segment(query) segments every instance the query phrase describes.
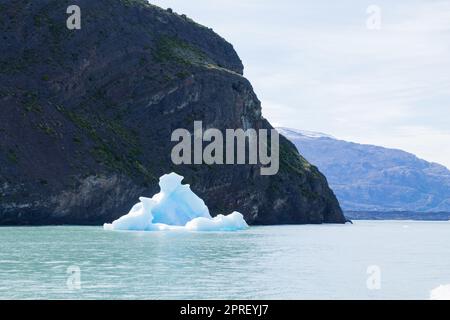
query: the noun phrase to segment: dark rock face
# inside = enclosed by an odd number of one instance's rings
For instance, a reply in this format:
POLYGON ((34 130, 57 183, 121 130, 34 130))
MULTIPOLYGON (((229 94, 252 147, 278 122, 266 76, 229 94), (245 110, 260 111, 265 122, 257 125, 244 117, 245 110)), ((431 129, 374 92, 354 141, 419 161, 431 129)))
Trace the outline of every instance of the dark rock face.
POLYGON ((99 224, 112 221, 127 212, 140 196, 150 196, 159 191, 158 177, 173 170, 182 175, 196 193, 204 199, 213 215, 237 210, 243 213, 249 224, 341 223, 345 221, 339 205, 324 176, 299 155, 295 148, 288 140, 280 137, 280 170, 276 176, 261 176, 257 165, 173 165, 169 154, 175 143, 170 141, 172 131, 177 128, 192 130, 194 120, 202 121, 205 128, 273 128, 261 115, 261 106, 250 84, 243 76, 243 66, 232 46, 212 31, 182 16, 136 0, 63 1, 59 0, 25 1, 1 1, 0 8, 0 195, 0 224, 99 224), (66 29, 67 7, 73 4, 81 6, 82 30, 66 29))

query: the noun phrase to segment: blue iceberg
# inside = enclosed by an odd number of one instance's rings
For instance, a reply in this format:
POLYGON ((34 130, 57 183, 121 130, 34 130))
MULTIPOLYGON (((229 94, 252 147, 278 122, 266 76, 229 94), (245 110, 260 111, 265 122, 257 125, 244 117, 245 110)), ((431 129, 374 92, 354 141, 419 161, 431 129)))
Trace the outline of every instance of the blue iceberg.
POLYGON ((110 224, 104 224, 104 230, 158 231, 173 231, 177 230, 196 231, 233 231, 247 229, 248 226, 244 219, 242 214, 238 212, 234 212, 226 216, 220 215, 212 218, 207 207, 202 199, 191 190, 189 185, 182 185, 183 177, 175 173, 171 173, 162 176, 159 181, 160 191, 151 198, 140 197, 140 202, 133 206, 129 213, 116 220, 110 224))

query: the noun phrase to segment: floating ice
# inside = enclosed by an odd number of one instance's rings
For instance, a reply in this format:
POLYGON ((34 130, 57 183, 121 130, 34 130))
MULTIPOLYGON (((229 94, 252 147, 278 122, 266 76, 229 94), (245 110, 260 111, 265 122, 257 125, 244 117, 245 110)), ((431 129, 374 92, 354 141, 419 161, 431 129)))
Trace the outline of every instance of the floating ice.
POLYGON ((210 231, 232 231, 246 229, 248 226, 244 219, 242 214, 234 212, 227 216, 219 215, 213 218, 210 215, 209 210, 204 201, 191 191, 190 186, 181 184, 183 177, 175 173, 172 173, 161 176, 159 184, 161 190, 151 198, 140 197, 140 202, 133 206, 129 213, 116 220, 111 224, 104 224, 104 230, 162 231, 167 230, 210 231))
POLYGON ((442 285, 438 287, 430 291, 430 299, 433 300, 450 300, 450 285, 442 285))

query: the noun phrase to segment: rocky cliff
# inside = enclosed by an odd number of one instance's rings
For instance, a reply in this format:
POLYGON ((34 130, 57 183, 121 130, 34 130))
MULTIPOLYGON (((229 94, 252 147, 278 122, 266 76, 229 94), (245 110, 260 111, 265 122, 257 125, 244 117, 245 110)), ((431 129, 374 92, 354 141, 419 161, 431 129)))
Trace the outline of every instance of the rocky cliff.
POLYGON ((0 2, 0 225, 32 224, 99 224, 109 222, 127 212, 140 196, 151 196, 158 191, 158 176, 173 171, 183 175, 194 191, 205 200, 213 215, 239 210, 250 224, 272 224, 345 222, 338 203, 322 174, 299 155, 294 146, 281 136, 279 174, 272 176, 261 176, 257 165, 189 165, 176 166, 171 163, 170 152, 174 144, 169 138, 175 128, 192 128, 194 120, 203 121, 204 127, 227 128, 273 128, 261 115, 261 106, 250 84, 243 76, 243 66, 232 46, 210 29, 197 24, 185 16, 135 0, 72 0, 8 1, 0 2), (70 30, 66 27, 67 7, 73 3, 81 7, 81 30, 70 30))

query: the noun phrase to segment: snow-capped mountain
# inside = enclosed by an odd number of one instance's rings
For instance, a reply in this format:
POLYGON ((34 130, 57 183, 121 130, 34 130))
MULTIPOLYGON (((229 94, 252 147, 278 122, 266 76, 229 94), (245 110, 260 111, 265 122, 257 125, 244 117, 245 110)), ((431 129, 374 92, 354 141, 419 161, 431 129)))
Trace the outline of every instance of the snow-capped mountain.
POLYGON ((332 136, 324 133, 310 131, 286 128, 277 128, 277 130, 290 140, 291 137, 295 139, 298 135, 300 135, 307 138, 327 138, 336 139, 332 136))
POLYGON ((286 128, 276 128, 279 132, 293 142, 304 157, 319 168, 326 176, 331 186, 345 211, 403 211, 426 212, 450 212, 450 170, 443 166, 435 163, 430 163, 402 150, 390 149, 372 145, 365 145, 339 140, 329 135, 286 128))

